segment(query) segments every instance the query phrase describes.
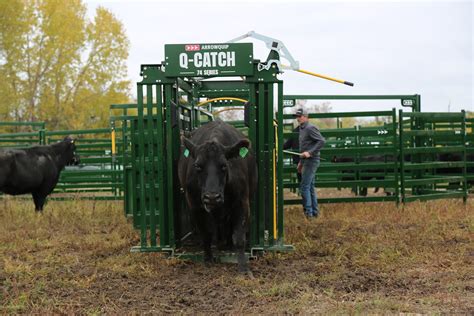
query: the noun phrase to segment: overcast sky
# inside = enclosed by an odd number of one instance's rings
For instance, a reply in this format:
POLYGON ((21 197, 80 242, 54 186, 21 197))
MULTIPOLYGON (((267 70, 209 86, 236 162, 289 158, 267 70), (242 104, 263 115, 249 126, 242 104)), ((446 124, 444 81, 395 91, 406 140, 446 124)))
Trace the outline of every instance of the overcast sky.
MULTIPOLYGON (((473 58, 473 1, 313 1, 241 1, 237 2, 215 1, 108 1, 86 0, 89 15, 93 17, 96 7, 100 5, 109 9, 123 22, 131 44, 128 62, 128 73, 132 82, 140 81, 139 70, 140 64, 161 63, 164 58, 164 44, 209 43, 220 43, 252 31, 281 40, 303 69, 354 82, 355 86, 351 87, 290 71, 283 73, 285 94, 422 94, 422 110, 431 111, 456 111, 463 109, 474 111, 473 80, 474 65, 473 58)), ((391 108, 392 104, 371 103, 361 109, 359 103, 333 103, 334 111, 372 110, 386 107, 391 108)), ((253 41, 256 58, 265 59, 268 52, 263 43, 253 41)))

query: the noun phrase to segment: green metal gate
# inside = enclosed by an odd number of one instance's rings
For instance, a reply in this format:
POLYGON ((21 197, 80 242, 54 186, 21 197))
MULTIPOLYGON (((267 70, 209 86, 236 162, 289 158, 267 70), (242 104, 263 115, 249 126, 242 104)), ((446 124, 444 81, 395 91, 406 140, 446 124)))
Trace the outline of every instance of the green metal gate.
POLYGON ((404 158, 400 162, 401 184, 401 194, 403 203, 418 200, 427 200, 445 198, 462 198, 465 202, 467 198, 466 163, 466 127, 465 112, 453 113, 406 113, 400 110, 399 115, 400 156, 404 158), (440 161, 439 157, 443 154, 455 154, 459 156, 459 160, 440 161), (439 172, 441 168, 444 172, 439 172))
MULTIPOLYGON (((283 205, 277 205, 279 200, 277 195, 282 194, 282 188, 277 186, 276 179, 277 149, 276 140, 282 131, 277 131, 274 119, 274 103, 282 110, 282 102, 283 82, 277 79, 278 70, 274 65, 267 70, 259 69, 260 61, 253 59, 252 43, 242 44, 200 44, 203 56, 212 52, 215 47, 225 47, 224 51, 220 51, 216 54, 224 54, 231 62, 225 66, 217 66, 213 69, 199 69, 198 65, 190 65, 191 60, 196 60, 196 52, 188 50, 187 45, 165 45, 166 63, 158 65, 142 65, 143 80, 138 83, 137 118, 131 125, 132 141, 131 162, 131 189, 136 195, 130 198, 134 201, 128 204, 132 211, 134 224, 140 231, 140 245, 132 248, 132 251, 162 251, 181 256, 191 255, 182 247, 192 232, 186 222, 189 215, 183 202, 183 193, 179 186, 176 172, 180 149, 180 135, 187 130, 201 126, 200 115, 196 109, 203 99, 222 97, 238 97, 247 99, 246 110, 248 135, 257 158, 259 177, 257 198, 251 203, 251 222, 248 252, 250 256, 265 250, 288 250, 293 248, 284 244, 283 205), (245 76, 245 80, 213 81, 201 80, 216 74, 220 76, 245 76), (183 95, 186 99, 183 105, 183 95)), ((283 138, 279 137, 280 146, 283 138)))

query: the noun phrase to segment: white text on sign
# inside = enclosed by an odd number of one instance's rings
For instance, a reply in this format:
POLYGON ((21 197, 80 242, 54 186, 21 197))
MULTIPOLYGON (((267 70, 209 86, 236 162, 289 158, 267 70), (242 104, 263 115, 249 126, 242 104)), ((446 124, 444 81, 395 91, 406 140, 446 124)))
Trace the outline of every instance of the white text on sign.
POLYGON ((189 63, 193 63, 196 68, 217 67, 235 67, 236 62, 235 53, 234 51, 226 52, 197 52, 193 54, 193 59, 188 59, 188 54, 182 52, 179 56, 179 63, 181 68, 188 69, 189 63))

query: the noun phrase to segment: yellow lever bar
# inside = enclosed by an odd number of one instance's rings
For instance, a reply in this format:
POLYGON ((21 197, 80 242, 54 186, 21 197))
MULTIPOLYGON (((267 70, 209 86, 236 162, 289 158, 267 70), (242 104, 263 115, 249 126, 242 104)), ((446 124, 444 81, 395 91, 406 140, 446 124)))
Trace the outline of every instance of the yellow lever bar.
POLYGON ((296 71, 314 76, 319 77, 324 79, 333 81, 344 84, 349 86, 353 86, 355 85, 351 82, 346 81, 334 78, 319 74, 308 71, 301 69, 300 69, 296 71))
MULTIPOLYGON (((320 74, 316 73, 301 69, 297 69, 296 71, 306 74, 310 75, 324 79, 340 83, 350 86, 354 86, 355 85, 351 82, 346 81, 334 78, 320 74)), ((284 68, 289 69, 296 70, 286 65, 280 65, 284 68)))
POLYGON ((212 102, 222 100, 230 100, 239 101, 244 103, 248 101, 243 99, 232 97, 218 97, 220 98, 215 98, 207 100, 202 102, 197 105, 199 107, 212 102))

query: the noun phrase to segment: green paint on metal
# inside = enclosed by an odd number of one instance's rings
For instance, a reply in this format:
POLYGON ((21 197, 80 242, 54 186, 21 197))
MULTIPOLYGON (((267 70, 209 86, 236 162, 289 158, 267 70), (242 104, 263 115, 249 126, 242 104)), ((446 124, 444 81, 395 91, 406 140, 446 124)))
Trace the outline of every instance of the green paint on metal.
POLYGON ((245 158, 249 151, 246 147, 242 147, 239 151, 239 153, 240 157, 245 158))
MULTIPOLYGON (((224 52, 215 54, 211 49, 221 49, 217 46, 183 47, 171 46, 167 49, 166 69, 161 65, 141 65, 143 80, 138 84, 139 90, 136 120, 130 113, 125 111, 119 115, 113 114, 113 120, 131 121, 132 125, 131 152, 131 165, 126 168, 127 190, 136 192, 126 192, 128 215, 132 214, 135 227, 140 230, 140 245, 133 251, 168 251, 172 248, 172 254, 178 257, 184 255, 180 247, 191 241, 184 219, 188 217, 183 193, 179 187, 175 171, 180 152, 180 135, 190 131, 213 119, 211 112, 213 108, 241 105, 240 102, 217 102, 201 107, 196 107, 202 97, 238 97, 249 100, 244 121, 235 123, 249 138, 252 144, 252 153, 256 155, 259 166, 259 172, 264 175, 259 182, 259 191, 251 202, 251 220, 249 249, 268 249, 272 251, 293 249, 283 243, 283 212, 281 207, 274 208, 274 193, 278 185, 273 185, 274 163, 275 135, 276 130, 273 122, 273 103, 282 108, 282 83, 276 77, 279 70, 272 66, 269 70, 257 72, 258 62, 253 60, 252 44, 226 44, 220 48, 237 49, 234 70, 223 64, 224 53, 227 61, 233 63, 233 53, 224 52), (213 69, 221 76, 234 75, 246 76, 245 81, 202 81, 198 78, 190 78, 191 74, 181 72, 180 66, 185 66, 196 71, 195 76, 205 77, 214 75, 213 69), (153 242, 153 219, 149 217, 158 216, 157 233, 160 243, 155 246, 153 242), (157 215, 153 210, 153 188, 158 188, 157 215), (214 69, 212 65, 214 56, 222 62, 222 69, 214 69), (278 100, 274 100, 274 92, 274 84, 278 85, 278 100), (150 96, 149 86, 157 86, 156 92, 150 96), (157 175, 153 170, 149 163, 156 165, 157 175), (149 128, 151 119, 153 123, 153 132, 149 128), (150 149, 151 144, 157 148, 150 149), (191 56, 193 60, 192 66, 190 60, 191 56), (210 71, 204 73, 205 68, 210 71), (150 139, 156 138, 156 142, 150 139)), ((238 153, 243 157, 247 157, 250 151, 246 148, 241 148, 238 153)), ((184 149, 181 155, 189 156, 189 151, 184 149)), ((232 254, 219 254, 220 259, 232 254)))

